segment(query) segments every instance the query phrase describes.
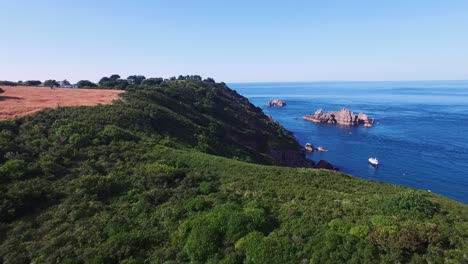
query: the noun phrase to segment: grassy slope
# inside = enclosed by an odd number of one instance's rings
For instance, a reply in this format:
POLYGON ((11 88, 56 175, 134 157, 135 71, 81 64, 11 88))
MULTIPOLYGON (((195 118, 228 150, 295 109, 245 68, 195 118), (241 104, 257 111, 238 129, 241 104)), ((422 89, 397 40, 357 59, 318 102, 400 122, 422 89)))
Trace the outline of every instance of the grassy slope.
MULTIPOLYGON (((168 102, 178 95, 169 95, 165 100, 158 91, 145 96, 141 94, 127 94, 126 104, 88 108, 65 108, 45 112, 17 121, 1 123, 0 210, 0 263, 90 263, 158 263, 171 262, 274 263, 407 262, 422 263, 426 261, 462 263, 467 261, 468 239, 468 206, 436 195, 412 190, 408 188, 358 179, 333 171, 259 165, 206 154, 202 151, 249 161, 259 159, 268 162, 268 145, 263 152, 246 148, 231 137, 244 132, 253 122, 239 122, 237 129, 224 126, 223 133, 211 134, 209 143, 199 136, 209 132, 201 125, 206 119, 220 124, 225 123, 224 116, 209 111, 198 113, 191 106, 181 112, 168 102), (216 141, 227 140, 232 148, 216 148, 216 141), (196 134, 187 137, 187 131, 196 134)), ((262 133, 277 145, 292 144, 271 127, 262 133)), ((237 107, 223 100, 223 111, 237 107)), ((184 99, 178 98, 182 105, 188 105, 184 99)))

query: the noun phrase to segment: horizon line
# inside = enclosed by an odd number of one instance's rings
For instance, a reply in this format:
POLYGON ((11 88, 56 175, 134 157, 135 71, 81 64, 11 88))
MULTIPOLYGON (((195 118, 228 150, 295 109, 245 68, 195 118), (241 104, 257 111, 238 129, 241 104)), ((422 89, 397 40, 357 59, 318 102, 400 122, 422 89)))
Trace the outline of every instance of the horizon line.
POLYGON ((468 79, 418 79, 414 79, 410 80, 317 80, 295 81, 290 81, 292 80, 286 81, 225 81, 225 83, 235 84, 250 83, 303 83, 324 82, 464 82, 468 81, 468 79))
MULTIPOLYGON (((468 81, 468 77, 467 79, 418 79, 386 80, 333 80, 329 79, 319 80, 292 80, 270 81, 266 80, 256 81, 224 81, 221 79, 213 78, 218 82, 222 82, 230 84, 254 83, 308 83, 339 82, 464 82, 468 81)), ((149 78, 160 78, 167 79, 171 77, 146 77, 149 78)), ((50 79, 46 78, 38 81, 43 82, 50 79)), ((0 81, 10 81, 5 78, 4 80, 0 79, 0 81)), ((92 81, 89 79, 81 79, 86 80, 92 81)), ((68 81, 68 78, 63 79, 68 81)), ((37 79, 29 79, 32 80, 39 80, 37 79)), ((18 81, 11 81, 16 83, 18 81)), ((57 81, 61 81, 58 78, 57 81)), ((125 77, 121 79, 126 79, 125 77)), ((24 79, 27 81, 28 79, 24 79)), ((94 82, 97 83, 98 81, 94 82)))

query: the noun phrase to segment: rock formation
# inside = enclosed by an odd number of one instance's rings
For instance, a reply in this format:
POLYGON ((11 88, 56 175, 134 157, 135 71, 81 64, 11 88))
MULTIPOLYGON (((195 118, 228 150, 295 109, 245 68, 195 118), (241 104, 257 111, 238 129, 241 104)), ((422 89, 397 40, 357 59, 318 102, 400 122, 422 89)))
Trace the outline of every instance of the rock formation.
POLYGON ((336 168, 334 168, 332 164, 324 160, 320 160, 315 167, 318 168, 322 169, 335 170, 339 170, 336 168))
POLYGON ((270 107, 274 106, 278 107, 282 107, 286 106, 286 102, 280 99, 272 99, 274 100, 270 100, 267 105, 270 107))
POLYGON ((303 118, 306 120, 319 123, 327 123, 345 125, 353 126, 362 124, 367 127, 371 127, 374 123, 374 119, 370 119, 367 115, 363 113, 355 114, 348 109, 344 108, 337 112, 325 112, 321 109, 319 109, 312 115, 305 115, 303 118))
POLYGON ((271 151, 271 155, 275 160, 277 165, 283 166, 296 167, 304 167, 313 168, 315 167, 315 163, 313 161, 306 158, 306 151, 304 150, 293 150, 287 149, 289 150, 273 150, 271 151))
POLYGON ((314 148, 310 143, 306 143, 304 147, 306 151, 311 152, 315 151, 314 150, 314 148))

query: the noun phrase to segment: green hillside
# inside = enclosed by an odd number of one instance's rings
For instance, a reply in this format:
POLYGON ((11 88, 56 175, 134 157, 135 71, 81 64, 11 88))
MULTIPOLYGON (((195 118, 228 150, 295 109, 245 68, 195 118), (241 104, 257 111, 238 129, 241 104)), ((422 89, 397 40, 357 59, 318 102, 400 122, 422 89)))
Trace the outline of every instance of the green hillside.
POLYGON ((403 187, 359 179, 338 172, 318 169, 283 167, 275 165, 310 166, 291 134, 242 97, 222 83, 194 80, 173 80, 154 85, 129 85, 122 100, 110 105, 91 107, 71 107, 48 110, 16 120, 0 122, 0 263, 343 263, 468 263, 468 206, 434 194, 403 187))

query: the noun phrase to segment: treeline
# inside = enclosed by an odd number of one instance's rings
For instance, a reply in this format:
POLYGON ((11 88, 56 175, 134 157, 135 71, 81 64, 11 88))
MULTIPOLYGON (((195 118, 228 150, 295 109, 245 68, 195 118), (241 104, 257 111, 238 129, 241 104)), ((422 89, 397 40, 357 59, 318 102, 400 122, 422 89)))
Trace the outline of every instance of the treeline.
POLYGON ((69 87, 84 88, 107 89, 119 89, 124 90, 131 85, 136 86, 140 85, 149 86, 159 85, 163 82, 188 80, 212 83, 216 83, 214 79, 209 77, 205 79, 198 75, 180 75, 177 77, 174 76, 169 78, 155 77, 147 78, 142 75, 132 75, 127 77, 126 79, 122 78, 118 74, 114 74, 108 77, 102 77, 97 84, 88 80, 81 80, 76 83, 76 85, 72 85, 69 81, 65 80, 59 82, 55 80, 47 80, 43 82, 36 80, 20 81, 16 82, 4 80, 5 81, 0 81, 0 85, 11 86, 34 86, 57 87, 69 87))
POLYGON ((39 80, 33 80, 13 82, 12 81, 2 80, 4 81, 0 81, 0 85, 9 86, 39 86, 54 87, 67 86, 71 86, 70 82, 66 80, 61 81, 61 83, 55 80, 47 80, 43 82, 39 80))
POLYGON ((212 83, 212 84, 216 83, 214 79, 209 77, 205 79, 198 75, 180 75, 177 77, 174 76, 169 78, 155 77, 147 78, 142 75, 133 75, 129 76, 125 79, 121 78, 119 74, 114 74, 108 77, 102 77, 98 83, 96 84, 86 80, 79 81, 77 84, 78 88, 92 88, 115 89, 121 89, 125 90, 128 86, 153 86, 162 84, 163 82, 180 81, 194 81, 212 83))
POLYGON ((38 80, 36 80, 20 81, 16 82, 4 80, 2 81, 0 81, 0 85, 9 86, 38 86, 42 85, 42 82, 38 80))

